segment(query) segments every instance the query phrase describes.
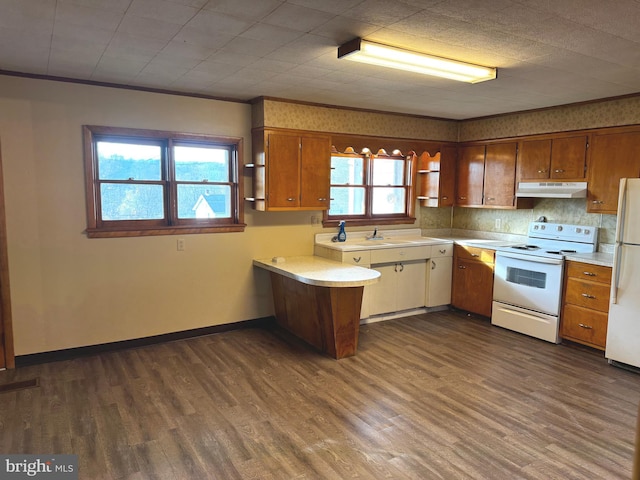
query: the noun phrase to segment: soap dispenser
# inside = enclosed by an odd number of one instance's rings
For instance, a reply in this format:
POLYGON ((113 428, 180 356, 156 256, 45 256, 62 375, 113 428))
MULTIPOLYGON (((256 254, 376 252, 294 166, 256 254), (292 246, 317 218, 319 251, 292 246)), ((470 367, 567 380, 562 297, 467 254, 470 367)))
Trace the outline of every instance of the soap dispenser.
POLYGON ((338 241, 340 242, 344 242, 346 241, 345 222, 344 220, 339 222, 339 231, 337 237, 338 241))

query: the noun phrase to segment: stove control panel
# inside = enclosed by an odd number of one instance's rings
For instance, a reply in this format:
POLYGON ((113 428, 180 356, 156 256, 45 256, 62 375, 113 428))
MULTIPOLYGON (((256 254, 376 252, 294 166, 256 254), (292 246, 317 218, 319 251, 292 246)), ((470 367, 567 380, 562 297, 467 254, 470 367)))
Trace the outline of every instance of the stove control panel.
POLYGON ((530 222, 528 236, 532 238, 538 238, 560 240, 595 244, 597 241, 598 227, 576 225, 564 224, 558 224, 542 222, 530 222))

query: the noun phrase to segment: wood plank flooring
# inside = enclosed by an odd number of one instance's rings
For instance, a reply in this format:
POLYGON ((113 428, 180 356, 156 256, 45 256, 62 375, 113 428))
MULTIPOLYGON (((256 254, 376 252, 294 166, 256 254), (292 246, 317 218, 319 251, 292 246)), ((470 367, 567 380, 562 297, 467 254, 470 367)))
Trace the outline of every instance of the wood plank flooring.
POLYGON ((446 311, 361 326, 358 355, 337 361, 317 353, 280 330, 250 329, 0 372, 0 385, 38 377, 41 386, 0 394, 0 453, 78 453, 81 479, 433 479, 628 479, 631 475, 637 408, 640 401, 640 375, 607 365, 602 353, 578 347, 554 345, 491 326, 487 320, 446 311))

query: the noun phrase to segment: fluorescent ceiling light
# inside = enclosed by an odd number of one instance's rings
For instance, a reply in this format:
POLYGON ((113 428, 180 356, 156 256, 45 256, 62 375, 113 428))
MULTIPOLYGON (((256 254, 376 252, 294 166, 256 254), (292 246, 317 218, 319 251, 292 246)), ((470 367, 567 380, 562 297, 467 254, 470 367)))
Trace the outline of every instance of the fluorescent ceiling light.
POLYGON ((357 38, 339 47, 337 57, 365 63, 408 71, 470 83, 475 83, 495 79, 497 74, 497 69, 458 61, 393 47, 357 38))

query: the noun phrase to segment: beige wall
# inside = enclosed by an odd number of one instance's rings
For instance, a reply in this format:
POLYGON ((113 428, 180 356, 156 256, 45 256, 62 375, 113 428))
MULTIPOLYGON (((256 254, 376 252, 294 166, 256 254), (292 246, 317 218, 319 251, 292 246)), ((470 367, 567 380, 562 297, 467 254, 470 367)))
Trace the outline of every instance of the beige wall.
POLYGON ((252 267, 252 258, 312 253, 313 235, 323 229, 311 226, 310 213, 257 213, 247 206, 246 214, 247 230, 243 233, 187 235, 185 252, 176 251, 176 236, 104 239, 87 239, 83 232, 86 227, 85 197, 81 125, 90 124, 240 136, 245 138, 244 162, 250 162, 251 105, 133 91, 0 76, 0 140, 4 172, 11 296, 16 355, 20 355, 115 341, 264 317, 273 314, 269 278, 252 267))

